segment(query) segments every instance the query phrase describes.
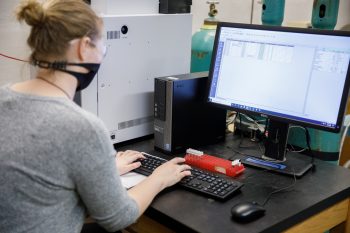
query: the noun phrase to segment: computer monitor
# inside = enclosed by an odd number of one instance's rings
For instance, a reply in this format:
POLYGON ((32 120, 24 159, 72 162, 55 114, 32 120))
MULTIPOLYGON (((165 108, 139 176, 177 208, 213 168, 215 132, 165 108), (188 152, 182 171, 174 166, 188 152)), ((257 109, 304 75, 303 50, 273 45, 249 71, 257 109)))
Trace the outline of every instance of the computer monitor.
POLYGON ((333 132, 340 132, 347 101, 350 81, 349 74, 350 42, 350 32, 294 28, 245 24, 225 23, 218 23, 209 76, 208 102, 239 112, 260 115, 269 119, 265 149, 262 159, 246 158, 244 162, 248 164, 278 171, 287 174, 302 175, 312 166, 309 160, 303 158, 294 162, 295 156, 288 156, 286 161, 286 148, 290 123, 333 132))

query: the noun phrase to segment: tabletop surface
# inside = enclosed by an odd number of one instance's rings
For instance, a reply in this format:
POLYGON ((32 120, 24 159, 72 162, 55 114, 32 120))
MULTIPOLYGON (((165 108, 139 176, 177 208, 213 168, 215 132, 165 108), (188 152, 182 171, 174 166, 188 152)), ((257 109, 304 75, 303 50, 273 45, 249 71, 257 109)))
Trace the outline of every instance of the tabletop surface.
MULTIPOLYGON (((236 179, 244 184, 239 192, 226 201, 217 201, 202 195, 185 190, 180 187, 171 187, 159 194, 148 209, 146 214, 173 229, 183 232, 190 232, 217 233, 219 228, 221 232, 280 232, 335 204, 340 201, 350 196, 350 170, 322 161, 315 159, 316 171, 310 171, 301 178, 296 180, 291 176, 285 176, 264 170, 249 167, 236 179), (271 192, 292 185, 289 189, 273 194, 264 207, 266 211, 265 216, 253 222, 244 224, 233 221, 230 215, 231 207, 241 202, 252 201, 262 204, 271 192)), ((208 154, 228 159, 232 159, 242 156, 236 153, 238 138, 229 135, 224 142, 195 149, 201 150, 208 154)), ((146 152, 167 158, 172 158, 154 150, 153 139, 147 139, 142 141, 117 147, 118 150, 132 149, 146 152)), ((247 153, 257 153, 260 149, 254 144, 246 142, 247 153)), ((177 156, 184 156, 183 153, 177 156)), ((311 158, 303 155, 307 159, 311 158)))

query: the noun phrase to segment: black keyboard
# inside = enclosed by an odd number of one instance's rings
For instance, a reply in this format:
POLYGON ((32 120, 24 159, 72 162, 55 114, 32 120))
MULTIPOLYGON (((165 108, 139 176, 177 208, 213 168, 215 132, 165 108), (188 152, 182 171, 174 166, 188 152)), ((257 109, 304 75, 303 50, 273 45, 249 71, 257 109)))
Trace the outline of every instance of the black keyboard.
MULTIPOLYGON (((188 176, 183 179, 177 184, 185 188, 199 193, 210 197, 215 199, 224 200, 228 199, 229 197, 241 188, 243 184, 228 177, 223 177, 207 171, 192 167, 191 172, 191 176, 188 176)), ((142 154, 147 158, 140 160, 142 165, 138 168, 132 171, 148 176, 159 166, 167 161, 167 160, 156 156, 145 153, 142 154)))

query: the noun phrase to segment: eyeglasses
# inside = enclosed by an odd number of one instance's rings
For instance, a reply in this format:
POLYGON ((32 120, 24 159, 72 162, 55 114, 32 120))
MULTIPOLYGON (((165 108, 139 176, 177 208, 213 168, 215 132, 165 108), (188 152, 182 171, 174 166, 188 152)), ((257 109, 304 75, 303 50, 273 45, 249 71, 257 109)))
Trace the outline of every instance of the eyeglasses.
MULTIPOLYGON (((102 46, 101 44, 101 49, 103 58, 105 58, 107 54, 108 50, 108 46, 102 42, 101 41, 102 46)), ((91 42, 90 43, 91 45, 97 48, 98 47, 95 43, 91 42)))
POLYGON ((104 59, 106 57, 108 50, 108 46, 107 45, 103 43, 102 51, 103 57, 104 59))

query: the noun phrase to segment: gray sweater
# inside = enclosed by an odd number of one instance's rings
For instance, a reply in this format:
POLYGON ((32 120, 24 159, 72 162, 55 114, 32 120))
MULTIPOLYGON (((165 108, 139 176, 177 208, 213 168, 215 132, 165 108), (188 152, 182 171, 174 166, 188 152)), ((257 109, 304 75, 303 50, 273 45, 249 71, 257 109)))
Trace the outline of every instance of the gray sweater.
POLYGON ((87 214, 109 231, 115 231, 125 227, 136 220, 138 213, 138 208, 136 202, 128 196, 126 191, 122 186, 114 161, 115 151, 112 145, 107 131, 103 124, 96 116, 83 110, 74 103, 64 98, 54 97, 42 97, 14 92, 7 86, 0 88, 0 233, 34 232, 38 233, 43 232, 67 233, 80 232, 87 214))

